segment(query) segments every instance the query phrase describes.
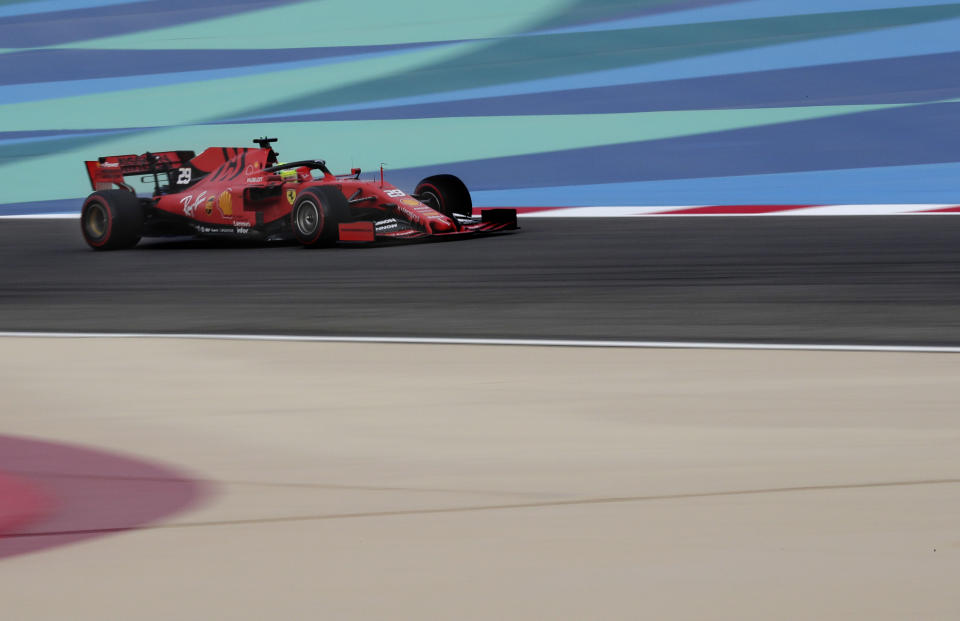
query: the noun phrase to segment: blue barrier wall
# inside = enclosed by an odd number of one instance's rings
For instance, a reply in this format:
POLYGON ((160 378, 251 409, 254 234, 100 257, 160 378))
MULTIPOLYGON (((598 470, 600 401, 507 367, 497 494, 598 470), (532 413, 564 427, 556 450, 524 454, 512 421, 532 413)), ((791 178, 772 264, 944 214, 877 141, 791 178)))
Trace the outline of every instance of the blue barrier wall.
POLYGON ((245 145, 256 135, 279 136, 282 159, 325 158, 334 170, 375 169, 384 161, 397 185, 410 186, 425 174, 442 171, 460 175, 475 192, 477 204, 522 206, 777 203, 960 203, 960 4, 920 0, 631 0, 488 0, 482 3, 321 0, 316 2, 224 0, 47 0, 0 2, 0 214, 75 211, 89 189, 81 161, 108 154, 245 145))

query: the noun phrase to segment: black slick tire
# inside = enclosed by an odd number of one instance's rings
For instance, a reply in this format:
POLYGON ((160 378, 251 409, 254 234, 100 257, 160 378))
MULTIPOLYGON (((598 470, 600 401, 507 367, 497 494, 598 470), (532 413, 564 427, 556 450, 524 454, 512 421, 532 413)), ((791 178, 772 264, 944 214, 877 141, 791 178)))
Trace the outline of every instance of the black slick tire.
POLYGON ((81 228, 84 239, 94 250, 112 250, 129 248, 135 246, 141 238, 143 228, 144 216, 140 201, 133 193, 125 190, 100 190, 89 195, 81 210, 81 228))
POLYGON ((339 223, 350 220, 350 208, 347 199, 337 188, 321 186, 307 188, 301 192, 294 203, 291 213, 291 225, 294 236, 299 243, 308 248, 324 247, 334 245, 339 239, 339 223))
POLYGON ((420 201, 435 210, 449 217, 454 215, 471 216, 473 208, 470 194, 465 184, 456 175, 442 174, 428 177, 422 180, 417 186, 414 193, 420 201))

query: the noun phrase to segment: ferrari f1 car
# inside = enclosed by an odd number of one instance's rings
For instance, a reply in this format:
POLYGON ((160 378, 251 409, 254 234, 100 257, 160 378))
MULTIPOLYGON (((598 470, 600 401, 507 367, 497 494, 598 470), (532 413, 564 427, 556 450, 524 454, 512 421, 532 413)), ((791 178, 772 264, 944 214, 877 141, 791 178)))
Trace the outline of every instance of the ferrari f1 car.
POLYGON ((96 250, 130 248, 143 237, 195 235, 264 239, 295 239, 305 247, 329 246, 341 242, 368 242, 452 238, 496 233, 517 228, 516 209, 487 209, 474 218, 470 193, 461 180, 451 174, 425 177, 411 195, 384 181, 382 169, 378 180, 360 181, 360 168, 343 175, 333 175, 322 159, 281 163, 271 145, 277 138, 254 139, 255 148, 210 147, 197 156, 192 150, 101 157, 85 164, 94 191, 83 204, 80 224, 85 241, 96 250), (139 197, 124 177, 138 175, 154 184, 151 198, 139 197))

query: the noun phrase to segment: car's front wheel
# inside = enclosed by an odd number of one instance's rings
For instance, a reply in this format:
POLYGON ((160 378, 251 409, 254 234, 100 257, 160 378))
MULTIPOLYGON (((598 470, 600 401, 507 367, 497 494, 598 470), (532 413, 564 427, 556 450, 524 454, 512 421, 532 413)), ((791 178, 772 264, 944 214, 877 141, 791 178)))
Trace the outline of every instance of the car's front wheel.
POLYGON ((425 178, 417 185, 414 193, 420 201, 435 210, 449 217, 455 214, 470 217, 472 213, 472 202, 470 194, 465 184, 456 175, 442 174, 425 178))
POLYGON ((349 219, 350 209, 346 198, 337 188, 320 186, 308 188, 302 191, 294 203, 291 215, 291 221, 294 237, 307 248, 330 246, 338 240, 338 224, 349 219))

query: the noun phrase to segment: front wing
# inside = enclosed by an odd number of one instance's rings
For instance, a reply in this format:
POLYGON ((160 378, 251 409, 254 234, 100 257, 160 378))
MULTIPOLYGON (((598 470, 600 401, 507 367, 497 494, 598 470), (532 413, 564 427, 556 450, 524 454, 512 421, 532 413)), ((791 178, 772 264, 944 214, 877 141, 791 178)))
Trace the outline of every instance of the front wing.
POLYGON ((434 239, 432 240, 450 239, 493 234, 518 229, 516 209, 487 209, 481 211, 481 218, 456 216, 458 230, 441 233, 429 233, 400 218, 392 217, 380 220, 343 223, 339 223, 339 242, 378 242, 434 239))

